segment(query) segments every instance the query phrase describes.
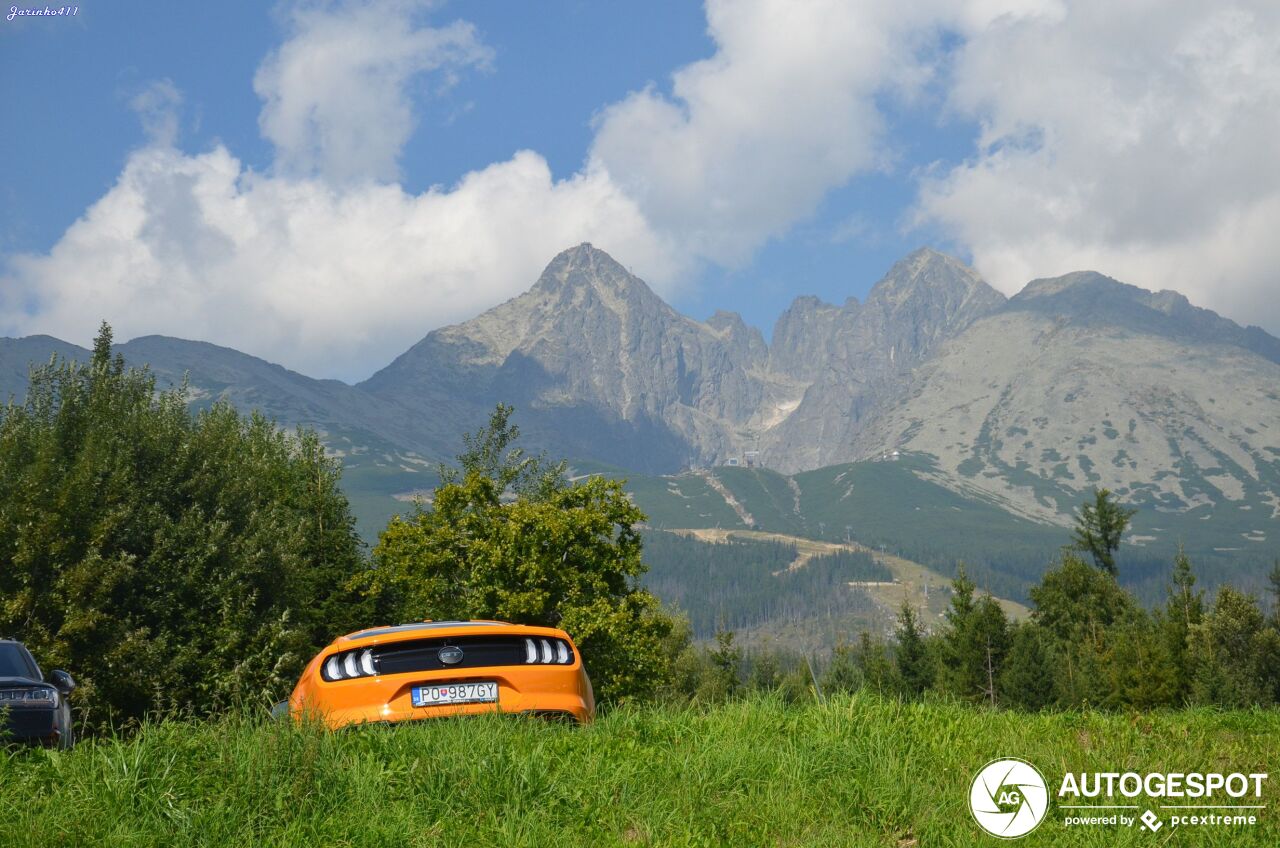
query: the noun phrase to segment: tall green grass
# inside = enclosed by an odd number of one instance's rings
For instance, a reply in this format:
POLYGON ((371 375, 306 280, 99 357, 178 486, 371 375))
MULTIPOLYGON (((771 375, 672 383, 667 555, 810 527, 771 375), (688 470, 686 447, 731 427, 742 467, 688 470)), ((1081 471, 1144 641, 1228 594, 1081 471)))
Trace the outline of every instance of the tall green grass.
MULTIPOLYGON (((947 704, 907 704, 860 695, 800 707, 765 698, 711 707, 652 707, 615 711, 584 728, 506 717, 447 720, 333 733, 241 716, 210 722, 165 722, 146 727, 129 741, 92 741, 70 752, 16 749, 0 757, 0 845, 232 846, 509 846, 685 845, 963 846, 1001 843, 980 833, 967 810, 967 790, 975 771, 996 756, 1030 759, 1055 784, 1065 770, 1268 771, 1280 749, 1280 711, 1190 711, 1128 715, 1085 713, 1022 715, 947 704)), ((1255 828, 1211 831, 1065 830, 1055 812, 1019 845, 1280 845, 1279 811, 1268 809, 1255 828)), ((1277 803, 1274 784, 1261 803, 1277 803)))

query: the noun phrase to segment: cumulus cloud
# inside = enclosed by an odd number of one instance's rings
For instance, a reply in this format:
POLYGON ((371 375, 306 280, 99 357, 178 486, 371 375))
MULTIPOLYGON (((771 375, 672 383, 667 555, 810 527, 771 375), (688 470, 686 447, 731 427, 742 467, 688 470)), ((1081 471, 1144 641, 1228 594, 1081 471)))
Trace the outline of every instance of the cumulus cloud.
POLYGON ((706 0, 712 55, 675 71, 668 94, 652 84, 600 109, 582 169, 556 181, 542 156, 528 150, 463 176, 455 185, 411 194, 396 183, 400 153, 414 129, 413 103, 492 61, 492 53, 468 23, 433 24, 426 0, 301 2, 284 9, 287 39, 262 62, 253 84, 263 103, 259 128, 277 151, 271 168, 256 173, 222 145, 194 155, 177 147, 179 91, 162 81, 134 99, 150 141, 130 155, 121 176, 47 254, 9 257, 0 284, 0 333, 46 332, 85 344, 105 317, 122 337, 159 332, 231 345, 313 375, 360 379, 435 327, 467 318, 526 289, 555 252, 587 239, 605 248, 669 295, 704 262, 736 265, 817 209, 825 193, 868 171, 901 166, 886 147, 885 100, 943 91, 948 110, 982 127, 970 160, 925 171, 913 221, 938 227, 970 250, 979 269, 1010 293, 1032 277, 1090 267, 1151 288, 1170 287, 1232 315, 1280 326, 1273 271, 1280 263, 1280 160, 1273 148, 1280 131, 1280 8, 1255 2, 1233 5, 1045 0, 706 0))
POLYGON ((155 333, 215 341, 316 376, 360 379, 385 364, 434 327, 466 318, 527 288, 554 254, 585 239, 607 247, 661 288, 680 275, 679 258, 602 168, 589 164, 569 179, 553 180, 547 161, 529 150, 466 175, 456 185, 415 194, 388 180, 412 122, 408 79, 428 71, 472 63, 488 55, 468 26, 456 24, 434 29, 412 16, 386 14, 386 7, 352 4, 294 9, 291 38, 265 61, 255 83, 264 100, 262 128, 278 149, 275 165, 267 174, 248 169, 223 145, 194 156, 175 148, 179 92, 168 82, 149 87, 131 104, 142 116, 151 142, 131 154, 116 184, 75 222, 47 255, 10 256, 0 287, 1 332, 18 335, 41 331, 86 344, 103 318, 111 321, 119 338, 155 333), (347 74, 378 95, 364 103, 339 79, 347 74))
POLYGON ((225 343, 312 374, 358 379, 386 362, 435 326, 466 318, 525 289, 555 252, 586 239, 602 245, 666 293, 702 261, 737 262, 815 207, 825 191, 863 169, 878 167, 881 120, 873 100, 886 87, 909 91, 931 73, 917 56, 912 27, 927 17, 890 2, 711 0, 706 8, 715 55, 676 72, 670 99, 648 87, 599 113, 595 141, 579 174, 557 182, 540 155, 526 151, 467 175, 454 187, 410 195, 395 183, 400 152, 413 130, 414 92, 448 86, 456 74, 491 61, 491 53, 469 24, 430 25, 427 2, 303 2, 285 9, 287 39, 261 63, 253 86, 264 102, 259 126, 276 150, 270 171, 254 173, 221 146, 195 156, 175 148, 177 91, 170 84, 157 86, 135 104, 149 124, 151 143, 132 154, 116 185, 70 228, 48 255, 12 257, 5 286, 10 332, 46 332, 84 342, 105 316, 122 336, 159 332, 225 343))
POLYGON ((254 77, 254 89, 264 102, 259 122, 263 135, 276 146, 276 169, 293 176, 321 175, 332 183, 347 183, 373 179, 387 181, 397 178, 399 153, 414 129, 409 84, 431 71, 441 71, 446 85, 461 68, 489 63, 493 52, 481 43, 473 26, 461 20, 440 28, 415 24, 432 6, 423 0, 385 0, 377 4, 299 3, 288 10, 289 38, 265 60, 254 77))
POLYGON ((661 278, 675 273, 664 264, 667 252, 634 207, 599 171, 587 171, 568 180, 554 182, 545 159, 528 151, 468 175, 456 186, 413 195, 387 183, 340 190, 318 179, 293 179, 253 174, 221 146, 197 157, 154 146, 134 153, 116 185, 77 222, 46 257, 17 257, 13 270, 24 291, 33 293, 35 318, 24 322, 69 339, 87 340, 100 320, 108 318, 122 338, 157 332, 216 341, 314 375, 360 379, 404 350, 431 327, 472 317, 476 310, 527 288, 548 259, 566 246, 585 239, 615 246, 620 256, 647 259, 661 278))
POLYGON ((129 106, 138 115, 146 135, 152 145, 165 146, 173 145, 178 137, 179 125, 179 117, 178 110, 182 102, 182 95, 170 79, 165 79, 150 83, 129 99, 129 106))
POLYGON ((950 79, 950 107, 982 125, 975 156, 958 166, 927 177, 922 187, 915 220, 938 224, 971 250, 975 265, 997 286, 1012 293, 1030 279, 1088 267, 1148 288, 1180 290, 1195 302, 1273 329, 1280 327, 1280 301, 1275 296, 1280 255, 1280 154, 1280 6, 1262 1, 1227 5, 1184 2, 1114 4, 1100 0, 1079 0, 970 21, 950 79))
POLYGON ((718 46, 714 56, 676 71, 670 98, 650 86, 601 111, 591 154, 663 230, 677 235, 685 251, 719 263, 743 263, 759 245, 814 211, 824 195, 858 173, 883 166, 887 160, 881 141, 885 124, 875 98, 888 89, 908 94, 932 76, 922 48, 943 7, 941 3, 851 2, 847 0, 707 0, 708 32, 718 46))

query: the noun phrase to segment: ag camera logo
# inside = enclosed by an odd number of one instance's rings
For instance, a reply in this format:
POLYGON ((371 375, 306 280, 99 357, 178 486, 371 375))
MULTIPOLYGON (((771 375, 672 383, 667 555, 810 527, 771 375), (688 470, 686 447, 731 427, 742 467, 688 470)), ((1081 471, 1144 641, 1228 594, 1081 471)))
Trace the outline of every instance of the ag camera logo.
POLYGON ((983 767, 974 778, 970 788, 969 803, 971 812, 979 827, 993 836, 1010 839, 1020 837, 1034 830, 1045 817, 1048 807, 1047 783, 1039 770, 1026 761, 1014 758, 1004 758, 992 761, 983 767))

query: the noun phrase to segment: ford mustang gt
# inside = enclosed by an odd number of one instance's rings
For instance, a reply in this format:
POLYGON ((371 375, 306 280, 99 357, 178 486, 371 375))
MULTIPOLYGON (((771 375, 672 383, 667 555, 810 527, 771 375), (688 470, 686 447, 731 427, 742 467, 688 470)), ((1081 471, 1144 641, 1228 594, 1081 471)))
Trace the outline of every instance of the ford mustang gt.
POLYGON ((522 713, 571 718, 583 724, 592 720, 595 712, 593 689, 572 639, 563 630, 493 621, 429 621, 361 630, 338 638, 309 662, 284 709, 297 720, 312 715, 334 728, 369 722, 390 722, 489 712, 522 713))

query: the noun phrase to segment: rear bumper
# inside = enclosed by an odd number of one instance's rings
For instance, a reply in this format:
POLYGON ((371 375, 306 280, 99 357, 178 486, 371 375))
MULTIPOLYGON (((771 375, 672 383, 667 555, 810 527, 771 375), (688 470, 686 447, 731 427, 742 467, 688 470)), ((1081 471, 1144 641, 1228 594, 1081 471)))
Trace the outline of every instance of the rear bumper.
POLYGON ((295 692, 289 704, 296 719, 313 714, 332 728, 364 723, 389 723, 452 716, 500 713, 566 714, 582 724, 594 719, 595 707, 590 685, 579 663, 569 667, 466 669, 464 673, 448 671, 391 675, 334 682, 315 681, 295 692), (417 685, 464 681, 495 681, 498 685, 498 702, 420 707, 412 706, 411 689, 417 685))
POLYGON ((0 715, 0 741, 38 742, 51 744, 57 742, 60 736, 57 720, 57 709, 50 707, 10 707, 0 715))

